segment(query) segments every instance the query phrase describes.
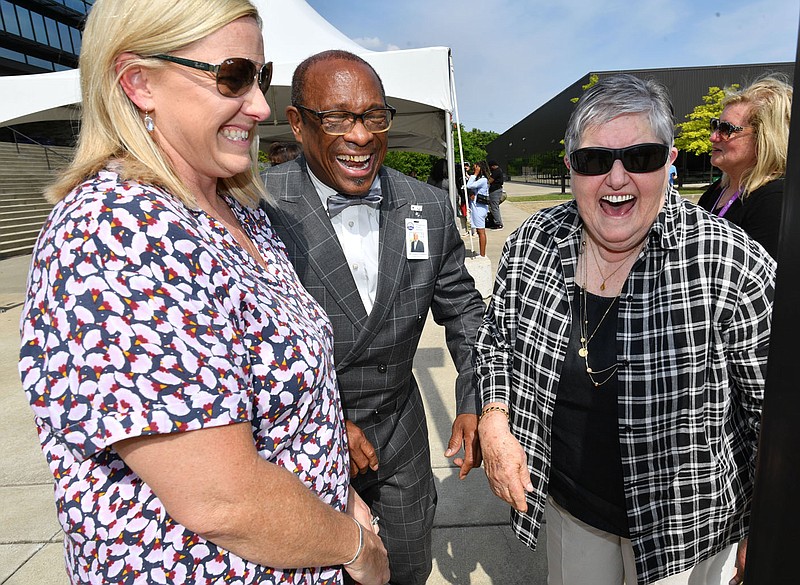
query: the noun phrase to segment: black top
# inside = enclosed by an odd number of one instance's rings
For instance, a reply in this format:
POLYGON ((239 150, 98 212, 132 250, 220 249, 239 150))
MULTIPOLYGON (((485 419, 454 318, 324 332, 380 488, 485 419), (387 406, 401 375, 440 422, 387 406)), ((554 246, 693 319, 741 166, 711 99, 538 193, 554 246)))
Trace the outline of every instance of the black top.
POLYGON ((503 184, 503 174, 502 170, 499 166, 494 169, 490 169, 490 172, 492 180, 489 187, 489 192, 493 192, 497 190, 502 188, 503 184))
MULTIPOLYGON (((601 386, 595 387, 587 374, 584 359, 577 354, 580 347, 581 289, 577 287, 573 303, 573 326, 557 392, 552 427, 552 466, 548 491, 557 503, 578 519, 600 530, 623 537, 629 535, 619 437, 618 408, 617 396, 619 387, 616 373, 601 386)), ((589 343, 589 366, 597 372, 617 362, 616 341, 618 303, 614 304, 589 343)), ((614 298, 601 297, 588 293, 587 298, 588 329, 591 334, 614 298)), ((602 382, 609 374, 594 374, 595 381, 602 382)))
MULTIPOLYGON (((739 226, 753 238, 761 244, 773 258, 777 258, 778 243, 782 210, 782 199, 784 188, 784 179, 777 179, 764 185, 751 193, 743 200, 739 199, 733 203, 724 215, 724 219, 739 226)), ((721 192, 720 179, 709 187, 698 201, 698 205, 716 216, 717 212, 713 208, 721 192)))

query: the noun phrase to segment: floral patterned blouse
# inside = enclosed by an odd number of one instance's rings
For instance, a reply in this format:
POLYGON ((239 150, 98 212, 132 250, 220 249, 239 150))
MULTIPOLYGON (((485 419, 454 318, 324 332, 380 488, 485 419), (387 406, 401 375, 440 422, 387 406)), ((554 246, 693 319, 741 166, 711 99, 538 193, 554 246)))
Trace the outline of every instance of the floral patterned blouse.
POLYGON ((291 470, 324 501, 341 511, 346 504, 348 485, 347 449, 333 363, 332 331, 326 314, 302 287, 264 213, 225 198, 266 261, 266 270, 244 252, 224 227, 202 211, 191 210, 160 188, 125 181, 106 169, 78 187, 53 209, 35 248, 21 323, 21 379, 34 413, 42 448, 54 477, 58 517, 65 534, 66 563, 72 583, 340 583, 341 567, 278 570, 246 561, 191 532, 171 518, 150 488, 126 465, 113 448, 114 442, 137 436, 180 432, 250 421, 256 449, 264 459, 291 470))

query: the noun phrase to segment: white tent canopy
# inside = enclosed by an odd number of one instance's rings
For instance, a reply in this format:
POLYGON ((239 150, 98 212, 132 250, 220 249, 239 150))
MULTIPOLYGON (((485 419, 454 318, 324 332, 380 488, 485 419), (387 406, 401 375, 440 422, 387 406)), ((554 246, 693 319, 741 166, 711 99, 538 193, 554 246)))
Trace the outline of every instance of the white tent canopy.
MULTIPOLYGON (((303 0, 253 0, 262 16, 266 57, 274 62, 273 88, 269 91, 268 100, 273 112, 270 118, 259 126, 259 134, 264 141, 294 139, 285 117, 285 108, 288 104, 292 74, 298 63, 312 54, 329 49, 343 49, 358 54, 376 68, 382 79, 387 93, 387 101, 399 110, 390 134, 389 148, 431 153, 442 156, 448 152, 450 114, 453 110, 450 53, 447 47, 438 47, 381 52, 369 51, 350 39, 325 20, 303 0)), ((59 119, 77 120, 80 95, 78 70, 54 73, 0 77, 0 126, 59 119)))

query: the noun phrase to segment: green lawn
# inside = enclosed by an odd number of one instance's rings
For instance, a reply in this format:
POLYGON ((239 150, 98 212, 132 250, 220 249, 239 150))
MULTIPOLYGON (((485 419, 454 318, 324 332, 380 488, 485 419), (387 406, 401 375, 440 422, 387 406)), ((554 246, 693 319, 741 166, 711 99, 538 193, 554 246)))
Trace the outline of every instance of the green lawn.
POLYGON ((563 194, 559 192, 560 193, 553 193, 537 195, 533 195, 519 196, 509 195, 508 199, 511 201, 521 202, 534 201, 550 201, 569 200, 573 196, 569 193, 563 194))

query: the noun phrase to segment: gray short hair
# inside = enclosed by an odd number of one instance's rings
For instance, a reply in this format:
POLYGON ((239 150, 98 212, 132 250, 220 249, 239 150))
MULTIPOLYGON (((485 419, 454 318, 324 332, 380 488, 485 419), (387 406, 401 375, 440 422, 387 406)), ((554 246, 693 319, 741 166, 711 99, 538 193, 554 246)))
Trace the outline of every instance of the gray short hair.
POLYGON ((674 116, 672 104, 666 88, 654 80, 644 80, 629 74, 617 74, 602 79, 583 94, 570 118, 565 136, 565 149, 567 156, 580 147, 583 134, 588 128, 600 125, 624 114, 647 114, 652 128, 659 141, 671 147, 674 141, 674 116))

